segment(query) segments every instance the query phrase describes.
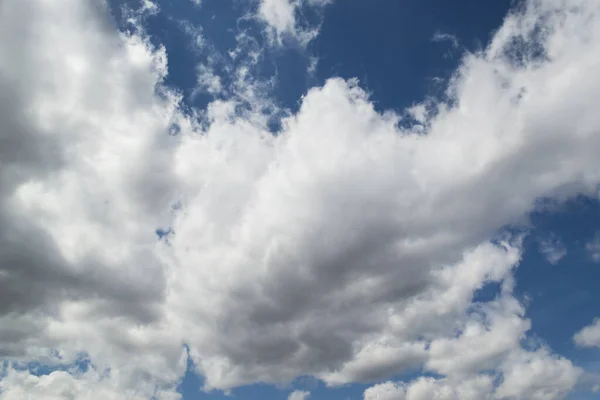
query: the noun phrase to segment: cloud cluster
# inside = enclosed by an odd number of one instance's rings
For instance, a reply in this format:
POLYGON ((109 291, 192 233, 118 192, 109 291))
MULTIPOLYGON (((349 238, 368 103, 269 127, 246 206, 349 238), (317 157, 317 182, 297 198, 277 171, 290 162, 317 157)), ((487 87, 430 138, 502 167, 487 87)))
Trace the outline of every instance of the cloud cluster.
MULTIPOLYGON (((469 398, 558 399, 574 386, 582 371, 545 349, 527 349, 521 345, 530 324, 512 291, 512 269, 519 264, 522 249, 519 236, 497 235, 505 226, 522 223, 540 198, 566 199, 577 194, 596 195, 600 177, 600 116, 596 104, 600 83, 600 0, 577 0, 568 3, 532 0, 505 20, 485 52, 466 55, 448 90, 448 99, 425 117, 426 132, 399 128, 399 114, 377 112, 357 82, 332 79, 307 93, 298 112, 286 119, 276 137, 269 132, 264 112, 267 100, 250 95, 243 98, 258 103, 240 113, 239 97, 211 102, 201 120, 195 113, 183 113, 179 96, 163 86, 167 62, 165 49, 152 47, 141 33, 122 35, 111 24, 105 6, 89 0, 8 0, 3 3, 0 24, 0 226, 0 356, 13 364, 2 373, 0 399, 7 400, 45 391, 59 399, 102 393, 103 398, 179 398, 174 388, 185 372, 187 351, 209 388, 227 389, 256 382, 285 383, 301 375, 314 375, 330 385, 384 379, 407 370, 424 369, 441 376, 437 379, 421 378, 409 385, 389 383, 368 390, 364 398, 469 398), (499 283, 502 292, 488 302, 473 302, 475 292, 489 283, 499 283), (26 370, 31 361, 61 369, 38 377, 26 370), (84 354, 90 365, 86 373, 74 367, 84 354)), ((284 29, 294 26, 277 20, 284 29)))
POLYGON ((500 373, 500 385, 496 384, 498 377, 488 374, 480 374, 472 375, 466 378, 449 377, 443 378, 430 378, 422 377, 408 383, 387 382, 370 387, 364 393, 363 400, 500 400, 504 399, 521 400, 544 400, 561 399, 573 388, 582 372, 576 368, 566 359, 553 357, 545 350, 539 350, 535 352, 527 352, 517 351, 505 359, 499 368, 500 373))
MULTIPOLYGON (((112 370, 110 377, 123 385, 172 386, 186 368, 179 332, 169 333, 164 307, 167 290, 165 268, 155 253, 157 228, 169 213, 170 204, 177 198, 170 169, 175 138, 165 134, 178 113, 176 96, 159 88, 166 71, 165 49, 152 49, 141 36, 119 34, 112 24, 105 6, 93 2, 61 0, 52 2, 28 0, 3 2, 0 18, 0 117, 3 122, 0 131, 0 225, 0 353, 3 359, 16 363, 38 362, 52 367, 76 362, 82 353, 88 353, 100 371, 112 370)), ((76 384, 76 380, 57 374, 41 380, 76 384)), ((2 383, 9 386, 22 380, 16 375, 2 383)), ((16 391, 6 387, 0 397, 8 397, 16 391)))
POLYGON ((157 390, 147 386, 132 388, 124 387, 118 384, 118 379, 108 377, 107 374, 93 369, 83 372, 75 370, 65 370, 55 371, 45 375, 35 375, 30 372, 11 368, 6 370, 2 380, 0 380, 0 397, 4 400, 31 400, 35 399, 54 400, 76 399, 95 400, 146 400, 150 399, 161 400, 180 400, 180 395, 172 390, 157 390))

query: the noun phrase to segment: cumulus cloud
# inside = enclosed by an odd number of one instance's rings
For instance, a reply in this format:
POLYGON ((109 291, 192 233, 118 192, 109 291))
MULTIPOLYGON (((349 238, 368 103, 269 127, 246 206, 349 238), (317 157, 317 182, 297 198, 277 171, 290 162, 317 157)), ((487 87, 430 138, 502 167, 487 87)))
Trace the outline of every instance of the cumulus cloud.
POLYGON ((483 400, 490 399, 490 394, 493 383, 490 377, 482 375, 460 382, 454 382, 446 379, 420 378, 408 384, 389 382, 384 383, 373 386, 365 390, 363 397, 364 400, 471 400, 483 400))
MULTIPOLYGON (((479 396, 488 391, 510 398, 555 399, 570 390, 581 371, 545 350, 528 351, 519 344, 529 328, 523 307, 512 295, 512 271, 519 263, 522 250, 519 237, 496 236, 504 226, 522 223, 539 198, 550 197, 561 201, 577 194, 596 195, 600 177, 597 150, 600 146, 600 116, 597 112, 597 94, 600 90, 600 1, 578 0, 566 4, 533 0, 505 20, 486 50, 465 57, 448 90, 448 99, 421 116, 426 132, 399 128, 400 114, 378 112, 357 82, 332 79, 307 93, 298 112, 288 117, 276 137, 267 128, 269 102, 248 88, 241 95, 212 102, 204 113, 182 113, 179 96, 163 86, 167 62, 165 49, 152 47, 142 32, 122 35, 113 28, 104 5, 82 0, 6 0, 0 18, 0 212, 0 355, 17 366, 2 377, 2 400, 48 389, 57 399, 84 396, 89 387, 109 398, 134 398, 151 394, 177 399, 175 388, 185 371, 187 350, 208 388, 226 389, 255 382, 281 383, 311 374, 330 385, 386 379, 405 370, 423 368, 442 376, 437 380, 421 378, 409 386, 393 383, 372 391, 401 394, 409 399, 479 396), (490 302, 473 303, 474 293, 491 281, 502 285, 502 293, 490 302), (22 366, 32 361, 63 369, 35 377, 22 366), (72 368, 84 353, 93 367, 89 374, 72 368), (493 385, 486 373, 502 375, 503 383, 493 385), (241 112, 240 102, 253 102, 241 112)), ((249 82, 242 69, 238 83, 240 89, 249 82)), ((287 13, 276 23, 288 30, 287 13)))
POLYGON ((545 350, 541 350, 534 352, 516 351, 503 362, 498 376, 482 373, 473 375, 465 379, 443 378, 428 378, 422 377, 407 383, 400 383, 388 382, 376 385, 366 389, 363 396, 363 400, 499 400, 503 399, 520 400, 550 400, 563 399, 568 392, 573 389, 582 373, 580 369, 573 366, 571 362, 565 359, 552 356, 545 350), (495 384, 499 379, 500 385, 495 384))
MULTIPOLYGON (((268 147, 258 146, 254 155, 250 134, 231 140, 232 158, 214 165, 196 158, 212 141, 233 137, 241 121, 229 116, 213 123, 205 141, 190 139, 179 163, 191 171, 205 171, 207 178, 195 173, 189 184, 199 186, 209 178, 216 192, 231 195, 214 204, 204 188, 200 198, 203 209, 189 205, 185 215, 174 222, 173 248, 177 261, 168 263, 189 271, 186 276, 200 275, 195 282, 214 281, 213 289, 206 285, 212 306, 191 312, 187 323, 194 321, 194 312, 236 333, 225 337, 214 334, 199 323, 187 328, 203 341, 193 340, 197 363, 210 385, 227 386, 259 380, 287 381, 301 372, 317 375, 332 384, 375 379, 421 364, 430 352, 436 356, 427 363, 442 374, 452 369, 451 360, 472 342, 488 346, 476 333, 495 334, 475 325, 473 337, 452 340, 453 332, 445 332, 439 315, 456 322, 469 306, 471 294, 482 282, 449 285, 457 291, 456 303, 441 311, 426 302, 445 286, 433 272, 444 265, 452 276, 471 259, 474 249, 505 224, 519 221, 541 196, 567 197, 571 193, 596 193, 596 155, 590 150, 598 141, 597 124, 570 124, 577 119, 594 120, 593 113, 587 114, 585 104, 594 104, 595 58, 582 49, 592 43, 582 38, 598 31, 594 27, 584 33, 560 27, 576 25, 581 15, 597 15, 597 3, 582 3, 581 9, 555 10, 549 3, 532 3, 529 9, 509 17, 486 52, 468 56, 451 89, 456 105, 441 105, 425 136, 397 130, 395 117, 377 115, 363 91, 354 84, 335 79, 307 94, 297 115, 287 120, 278 138, 265 137, 268 147), (550 24, 543 43, 548 49, 548 61, 511 53, 515 39, 538 42, 536 23, 550 24), (218 260, 228 268, 198 273, 197 264, 214 265, 218 260), (590 78, 580 84, 575 75, 564 76, 571 68, 590 78), (176 253, 179 248, 191 249, 181 256, 176 253), (418 312, 429 305, 432 314, 418 312), (424 336, 434 341, 428 349, 424 336), (368 321, 355 316, 369 315, 368 321)), ((489 362, 493 366, 511 347, 518 346, 520 336, 510 335, 510 343, 502 339, 481 361, 474 353, 470 369, 489 362)), ((483 260, 498 251, 502 272, 493 278, 501 281, 519 258, 512 252, 484 244, 483 260)), ((527 324, 517 317, 503 317, 503 327, 522 336, 527 324)), ((177 290, 183 307, 186 292, 198 293, 197 285, 186 279, 177 290)), ((476 269, 491 267, 476 261, 476 269)))
POLYGON ((497 398, 543 400, 562 399, 572 390, 583 373, 581 369, 575 366, 567 359, 549 354, 547 350, 541 349, 534 352, 517 351, 505 360, 500 368, 503 374, 503 380, 495 394, 497 398))
MULTIPOLYGON (((165 269, 155 254, 156 238, 154 231, 159 227, 176 195, 171 189, 174 176, 170 173, 172 137, 164 134, 176 116, 177 98, 168 92, 160 92, 158 85, 166 73, 165 49, 154 49, 140 36, 119 34, 112 26, 106 9, 91 2, 62 0, 50 2, 29 0, 3 2, 0 26, 0 112, 3 123, 0 129, 0 151, 3 167, 0 173, 0 219, 3 229, 0 235, 0 355, 15 362, 41 362, 47 364, 70 364, 83 352, 88 353, 101 370, 108 368, 122 375, 119 382, 150 386, 171 385, 186 369, 177 332, 169 332, 164 305, 167 290, 165 269)), ((1 396, 19 392, 11 386, 1 396)), ((22 382, 16 378, 6 384, 22 382)))
POLYGON ((119 400, 123 399, 134 400, 147 400, 151 398, 158 400, 178 400, 182 397, 174 391, 154 390, 142 390, 124 389, 118 385, 118 380, 93 369, 84 372, 72 371, 55 371, 46 375, 36 376, 27 371, 22 371, 10 368, 0 382, 0 399, 7 400, 39 399, 50 400, 78 399, 95 400, 119 400))
POLYGON ((575 343, 579 346, 586 347, 600 347, 600 319, 596 319, 592 324, 583 328, 582 330, 575 334, 574 339, 575 343))

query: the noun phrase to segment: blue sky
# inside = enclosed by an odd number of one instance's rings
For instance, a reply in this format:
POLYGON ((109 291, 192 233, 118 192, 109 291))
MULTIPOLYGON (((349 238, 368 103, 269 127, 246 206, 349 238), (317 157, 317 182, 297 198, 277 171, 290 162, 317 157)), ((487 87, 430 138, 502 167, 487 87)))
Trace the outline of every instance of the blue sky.
POLYGON ((0 399, 104 399, 475 400, 584 400, 597 398, 600 382, 600 165, 595 154, 600 146, 600 118, 596 113, 600 80, 600 1, 581 0, 571 7, 554 0, 505 1, 381 0, 108 0, 106 5, 87 1, 8 0, 0 11, 0 89, 0 148, 0 227, 0 399))

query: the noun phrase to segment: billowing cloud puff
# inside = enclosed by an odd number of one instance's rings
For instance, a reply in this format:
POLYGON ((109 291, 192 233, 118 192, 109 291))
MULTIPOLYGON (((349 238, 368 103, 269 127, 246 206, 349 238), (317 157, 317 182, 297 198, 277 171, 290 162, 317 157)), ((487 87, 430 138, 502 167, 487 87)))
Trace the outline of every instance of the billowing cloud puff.
POLYGON ((95 400, 119 400, 123 399, 134 400, 147 400, 151 398, 158 400, 180 400, 180 395, 172 390, 157 390, 147 387, 141 389, 137 388, 125 389, 118 384, 118 380, 107 376, 93 369, 84 372, 74 371, 55 371, 45 375, 38 376, 26 371, 21 371, 10 369, 0 382, 0 397, 4 400, 39 399, 50 400, 76 399, 95 400))
POLYGON ((581 330, 575 334, 574 339, 575 343, 580 346, 585 347, 600 347, 600 319, 596 319, 593 323, 585 327, 581 330))
POLYGON ((0 224, 0 355, 12 364, 3 371, 1 400, 10 399, 47 388, 57 399, 83 395, 91 387, 106 398, 178 398, 174 388, 185 372, 187 352, 210 388, 226 389, 255 382, 286 383, 303 374, 318 377, 330 385, 386 379, 405 370, 423 368, 442 377, 374 387, 369 393, 396 393, 398 398, 484 398, 483 392, 506 398, 557 399, 573 387, 582 371, 545 349, 527 350, 520 345, 529 327, 523 307, 512 294, 512 271, 521 258, 520 237, 497 235, 506 226, 522 223, 541 197, 564 200, 577 194, 595 195, 600 181, 600 115, 596 109, 600 84, 600 1, 588 0, 568 2, 533 1, 507 18, 486 50, 465 57, 448 90, 448 98, 423 120, 426 131, 399 128, 399 114, 377 112, 358 83, 335 78, 307 93, 298 112, 288 117, 276 137, 269 132, 260 105, 240 113, 235 99, 211 102, 202 120, 181 111, 179 97, 163 85, 167 61, 165 49, 152 47, 142 34, 121 34, 111 25, 105 5, 83 0, 6 0, 0 18, 0 224), (503 288, 493 301, 473 303, 474 292, 493 281, 503 288), (25 369, 31 361, 60 369, 37 378, 25 369), (74 367, 83 356, 91 364, 86 373, 74 367))
POLYGON ((439 380, 432 378, 420 378, 407 385, 388 382, 376 385, 367 389, 364 393, 363 400, 474 400, 481 400, 490 399, 490 394, 493 383, 491 378, 483 375, 461 382, 453 382, 446 379, 439 380))
POLYGON ((535 352, 528 352, 516 351, 504 360, 500 369, 502 373, 499 387, 494 384, 496 377, 488 374, 477 374, 464 379, 443 378, 439 379, 422 377, 408 383, 398 383, 388 382, 369 387, 364 393, 363 400, 499 400, 503 399, 520 400, 549 400, 562 399, 575 385, 582 372, 565 359, 552 357, 546 350, 539 350, 535 352))

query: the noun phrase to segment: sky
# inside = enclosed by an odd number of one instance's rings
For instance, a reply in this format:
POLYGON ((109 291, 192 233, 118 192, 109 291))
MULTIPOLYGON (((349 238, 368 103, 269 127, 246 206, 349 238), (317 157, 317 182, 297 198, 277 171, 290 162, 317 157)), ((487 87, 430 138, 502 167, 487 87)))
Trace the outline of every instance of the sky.
POLYGON ((3 0, 0 7, 0 400, 220 400, 590 400, 600 397, 600 113, 600 0, 455 0, 3 0))

